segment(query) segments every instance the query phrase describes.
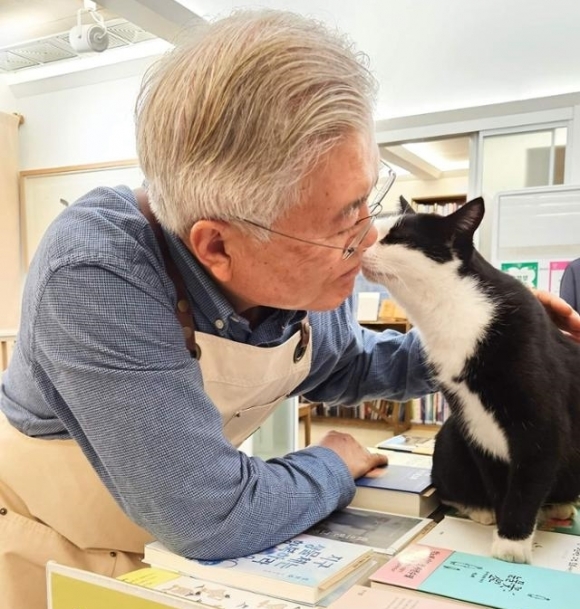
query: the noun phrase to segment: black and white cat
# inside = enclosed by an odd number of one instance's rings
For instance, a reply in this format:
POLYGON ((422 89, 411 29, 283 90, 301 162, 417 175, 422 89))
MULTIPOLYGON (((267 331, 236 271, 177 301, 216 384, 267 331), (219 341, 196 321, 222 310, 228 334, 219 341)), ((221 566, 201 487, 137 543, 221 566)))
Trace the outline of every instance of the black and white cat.
POLYGON ((436 437, 432 477, 442 501, 459 508, 476 521, 497 525, 491 555, 510 562, 531 562, 533 532, 542 511, 544 517, 569 518, 574 512, 574 503, 580 493, 580 346, 558 330, 532 292, 516 279, 494 268, 474 249, 473 236, 484 215, 484 201, 478 197, 448 216, 415 213, 402 198, 402 214, 379 223, 379 240, 363 255, 363 273, 369 280, 383 284, 404 309, 421 334, 425 353, 452 411, 436 437))

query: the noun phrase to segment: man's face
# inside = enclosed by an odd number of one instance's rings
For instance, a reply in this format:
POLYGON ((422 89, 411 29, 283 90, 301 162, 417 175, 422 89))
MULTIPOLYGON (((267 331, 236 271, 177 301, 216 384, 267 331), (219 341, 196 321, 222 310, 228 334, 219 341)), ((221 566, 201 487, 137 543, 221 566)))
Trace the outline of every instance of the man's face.
MULTIPOLYGON (((362 252, 376 241, 377 231, 372 227, 355 253, 348 260, 343 260, 343 251, 294 240, 272 232, 270 241, 264 243, 239 230, 229 245, 233 268, 231 279, 225 289, 239 313, 252 307, 263 306, 286 309, 330 310, 340 305, 352 292, 356 275, 360 272, 362 252)), ((301 204, 290 211, 288 215, 274 224, 272 229, 290 236, 345 248, 365 226, 356 222, 369 215, 367 200, 377 178, 378 156, 376 145, 359 135, 353 135, 336 146, 318 163, 303 186, 303 199, 301 204)))

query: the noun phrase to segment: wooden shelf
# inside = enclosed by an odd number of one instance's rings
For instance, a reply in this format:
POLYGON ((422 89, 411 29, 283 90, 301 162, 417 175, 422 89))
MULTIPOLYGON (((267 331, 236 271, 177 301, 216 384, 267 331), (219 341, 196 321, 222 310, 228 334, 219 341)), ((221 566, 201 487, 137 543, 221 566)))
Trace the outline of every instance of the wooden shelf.
POLYGON ((323 416, 312 414, 312 421, 317 421, 332 425, 343 425, 352 427, 367 428, 383 428, 386 430, 392 430, 395 435, 407 430, 410 428, 410 414, 411 402, 399 403, 386 400, 369 401, 364 404, 369 407, 377 414, 377 418, 365 418, 345 416, 323 416), (386 405, 392 405, 392 409, 389 408, 390 412, 386 412, 386 405))

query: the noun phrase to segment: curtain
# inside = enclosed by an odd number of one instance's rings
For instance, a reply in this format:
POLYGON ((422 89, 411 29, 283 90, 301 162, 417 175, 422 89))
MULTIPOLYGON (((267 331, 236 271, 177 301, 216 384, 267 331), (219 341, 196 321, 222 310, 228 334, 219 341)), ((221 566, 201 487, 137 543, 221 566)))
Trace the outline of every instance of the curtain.
POLYGON ((19 166, 18 157, 18 130, 20 117, 16 115, 0 112, 0 332, 9 332, 16 329, 19 322, 21 286, 20 245, 19 200, 18 187, 19 166))

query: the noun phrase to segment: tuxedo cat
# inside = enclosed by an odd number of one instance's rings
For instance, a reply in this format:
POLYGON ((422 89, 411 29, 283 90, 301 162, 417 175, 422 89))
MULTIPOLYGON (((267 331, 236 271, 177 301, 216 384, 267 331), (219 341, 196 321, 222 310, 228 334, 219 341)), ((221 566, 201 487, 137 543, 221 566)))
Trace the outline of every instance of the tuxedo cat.
POLYGON ((558 330, 532 292, 516 279, 492 267, 474 248, 473 235, 484 215, 484 201, 480 198, 468 202, 448 217, 415 213, 402 199, 402 214, 379 222, 379 241, 363 255, 363 272, 368 280, 383 284, 404 309, 421 335, 427 360, 449 404, 451 413, 436 437, 432 475, 433 482, 443 503, 454 505, 475 520, 489 524, 497 522, 491 555, 510 562, 531 562, 532 538, 542 508, 544 517, 568 518, 574 514, 574 503, 580 493, 580 346, 558 330))

